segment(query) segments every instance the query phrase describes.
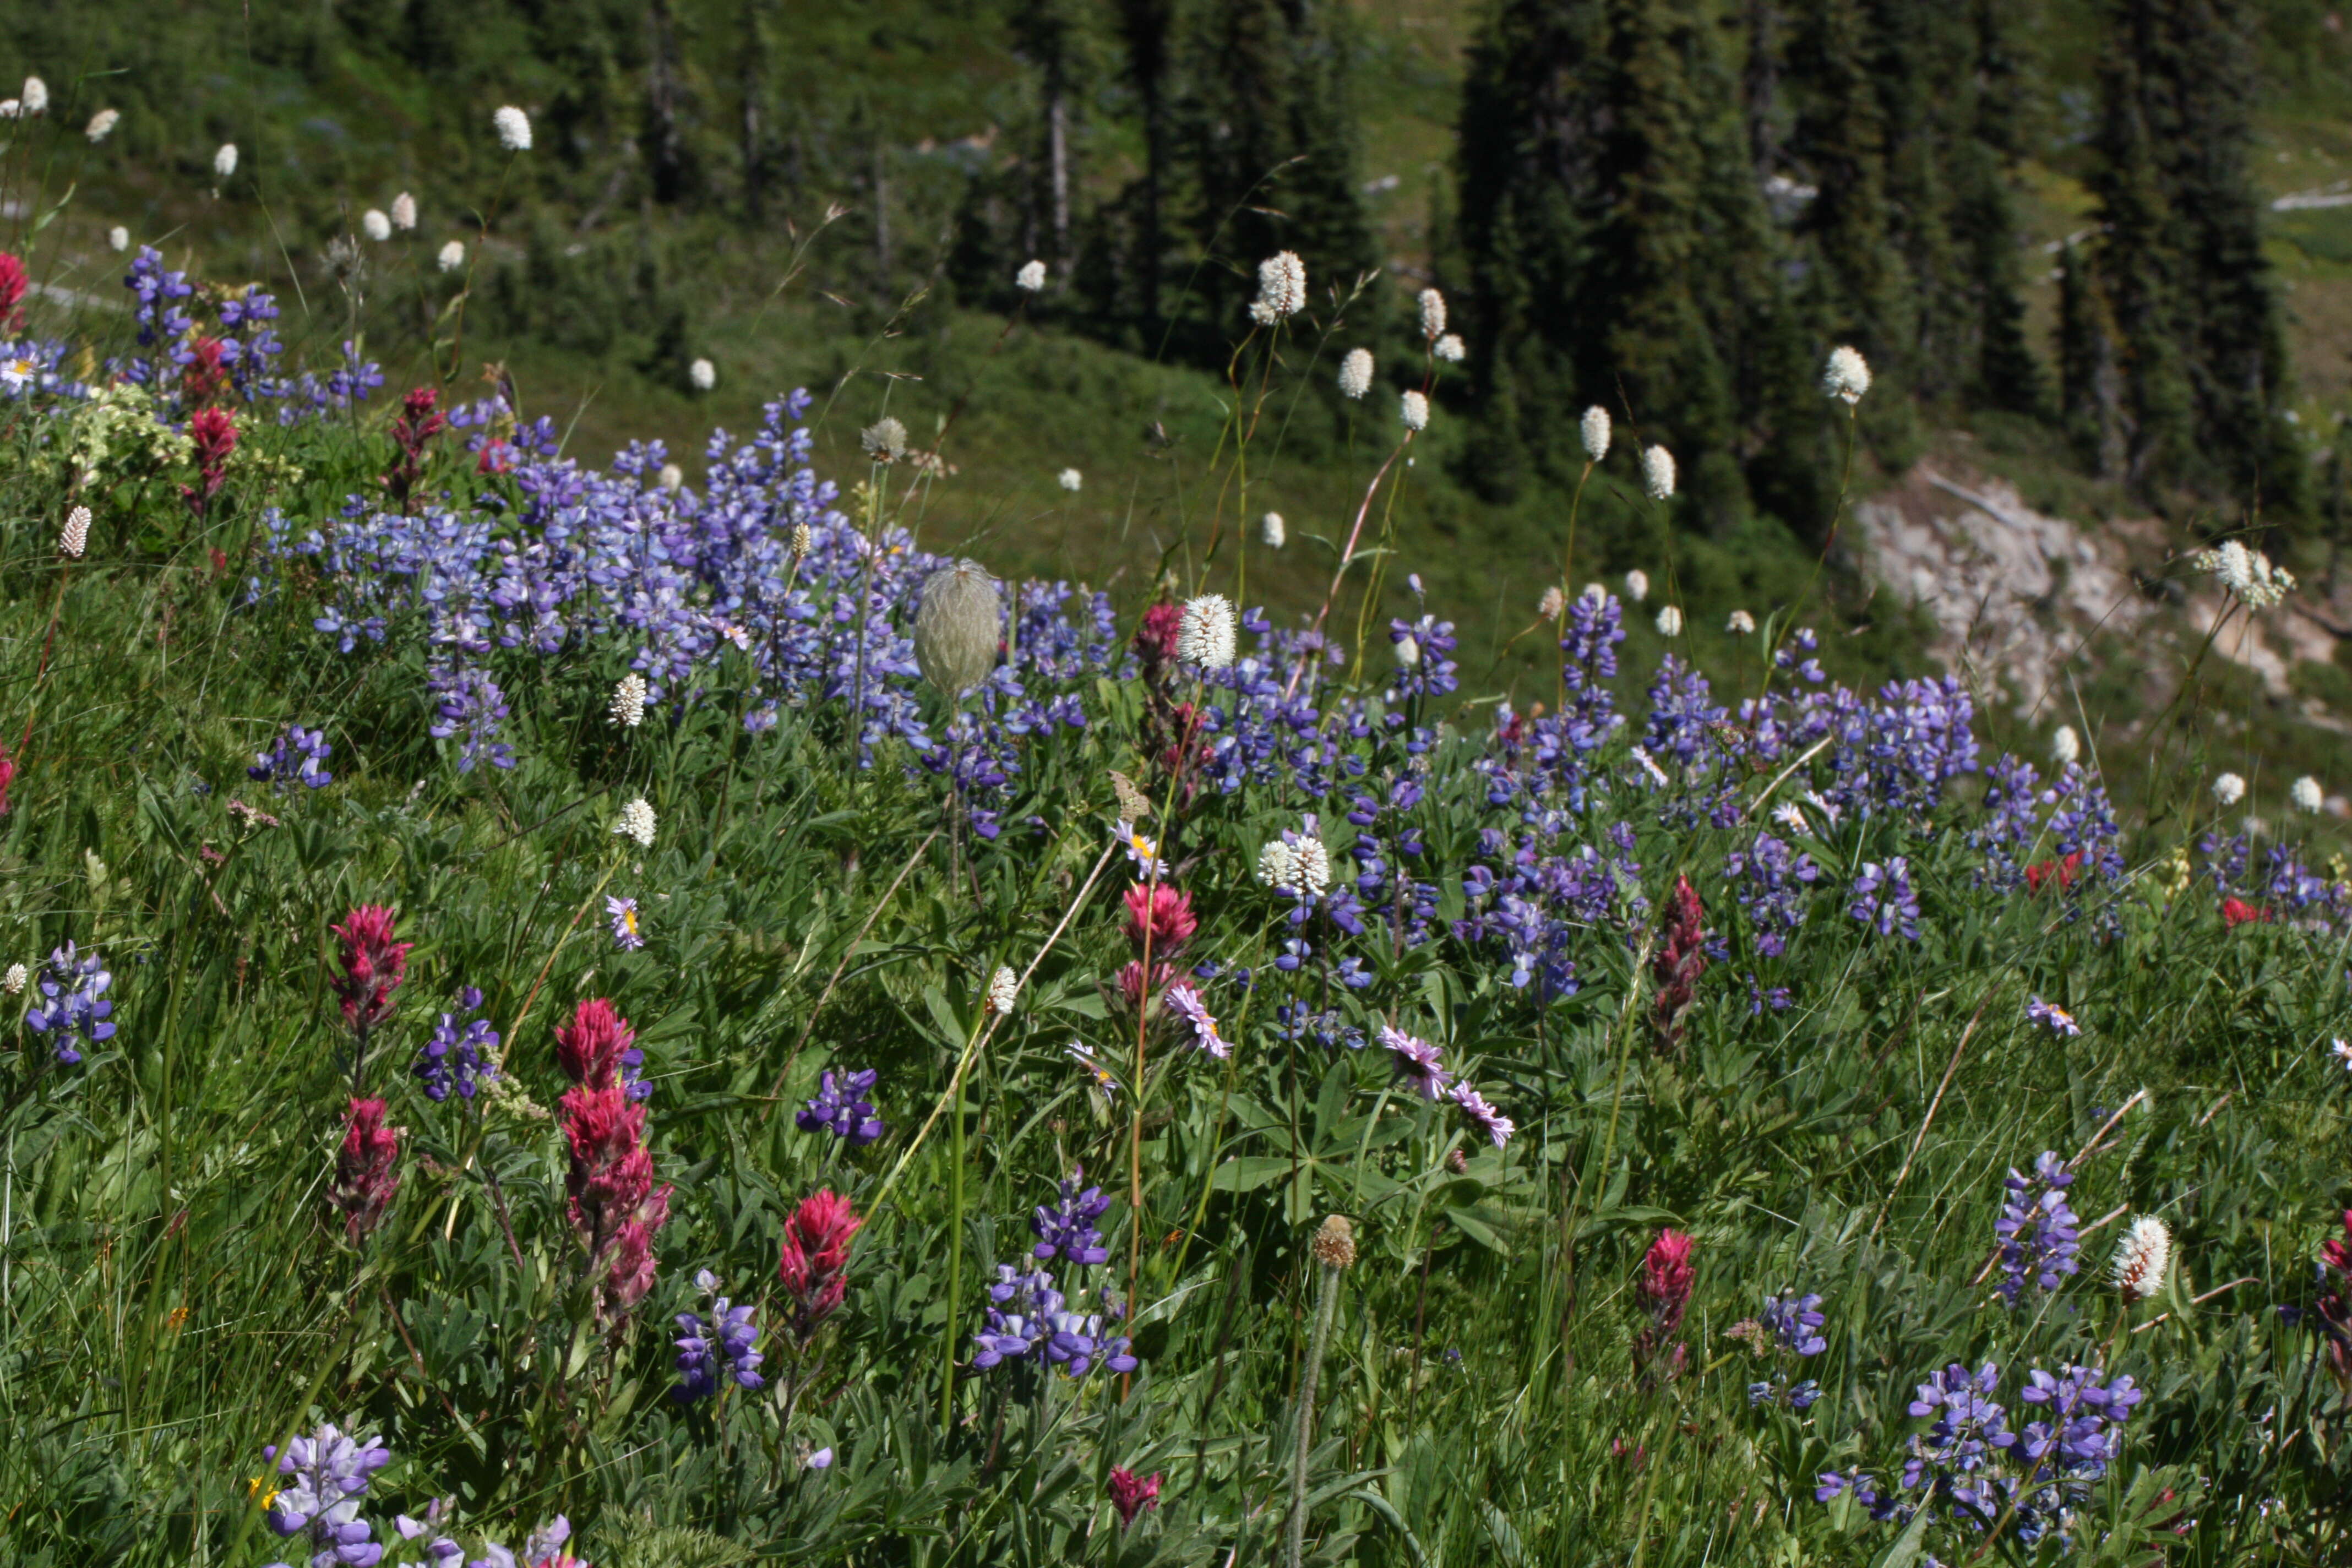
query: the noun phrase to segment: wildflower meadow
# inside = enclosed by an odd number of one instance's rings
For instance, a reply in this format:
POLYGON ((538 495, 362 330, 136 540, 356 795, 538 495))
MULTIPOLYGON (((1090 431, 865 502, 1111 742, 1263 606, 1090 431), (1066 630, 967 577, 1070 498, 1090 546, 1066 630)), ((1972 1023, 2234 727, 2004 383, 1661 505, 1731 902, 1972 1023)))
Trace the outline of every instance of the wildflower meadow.
MULTIPOLYGON (((2105 738, 2087 716, 1998 725, 1967 674, 1841 682, 1817 591, 1700 616, 1671 553, 1603 578, 1578 531, 1675 505, 1677 459, 1629 407, 1582 415, 1547 576, 1511 585, 1523 664, 1499 675, 1398 542, 1399 496, 1465 352, 1435 288, 1391 300, 1381 359, 1332 327, 1352 296, 1285 251, 1261 258, 1185 532, 1103 583, 1024 579, 935 512, 955 424, 899 416, 879 376, 767 393, 756 425, 593 458, 463 337, 473 267, 497 242, 488 210, 468 238, 419 242, 424 311, 312 280, 307 302, 160 245, 17 222, 0 295, 0 1561, 30 1566, 968 1564, 2340 1564, 2352 1560, 2352 899, 2316 779, 2245 778, 2158 732, 2105 738), (1354 505, 1286 519, 1245 501, 1286 397, 1309 385, 1353 418, 1354 505), (45 257, 106 244, 107 281, 47 285, 45 257)), ((2242 625, 2299 592, 2293 570, 2235 537, 2178 564, 2242 625)), ((1827 344, 1814 395, 1849 455, 1871 365, 1827 344)), ((347 279, 417 221, 411 195, 357 216, 327 263, 347 279)), ((12 135, 95 143, 111 129, 26 87, 12 135)), ((530 115, 508 105, 476 128, 486 157, 542 156, 530 115)), ((1041 494, 1117 493, 1121 476, 1074 466, 1037 476, 1041 494)))

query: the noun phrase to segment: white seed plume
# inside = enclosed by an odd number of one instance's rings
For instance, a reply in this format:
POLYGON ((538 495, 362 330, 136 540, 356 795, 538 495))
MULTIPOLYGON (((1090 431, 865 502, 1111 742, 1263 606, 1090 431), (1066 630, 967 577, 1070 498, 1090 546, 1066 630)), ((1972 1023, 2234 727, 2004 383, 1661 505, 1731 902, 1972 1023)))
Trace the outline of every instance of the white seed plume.
POLYGON ((452 239, 446 243, 437 253, 436 264, 440 271, 448 273, 457 271, 465 263, 466 248, 462 241, 452 239))
POLYGON ((1057 484, 1066 491, 1076 493, 1081 489, 1083 482, 1081 471, 1074 468, 1066 468, 1057 474, 1057 484))
POLYGON ((1628 572, 1624 578, 1625 598, 1632 603, 1640 603, 1645 600, 1649 591, 1650 584, 1645 573, 1637 568, 1628 572))
POLYGON ((1683 631, 1684 618, 1682 611, 1676 606, 1669 605, 1661 608, 1655 618, 1655 625, 1661 635, 1670 638, 1679 637, 1683 631))
POLYGON ((675 492, 683 488, 684 475, 682 468, 675 463, 665 463, 656 475, 658 487, 665 491, 675 492))
POLYGON ((1234 659, 1236 637, 1234 606, 1221 595, 1211 593, 1189 600, 1181 609, 1176 648, 1178 658, 1204 669, 1220 669, 1231 666, 1234 659))
POLYGON ((126 226, 116 226, 109 230, 108 241, 111 248, 118 252, 127 251, 130 242, 130 235, 126 226))
POLYGON ((45 81, 37 76, 28 76, 24 82, 20 96, 21 113, 27 118, 43 114, 48 106, 49 92, 45 81))
POLYGON ((1304 309, 1307 299, 1307 278, 1303 261, 1293 252, 1285 250, 1259 263, 1259 293, 1250 308, 1251 317, 1261 324, 1269 325, 1296 314, 1304 309))
POLYGON ((1460 363, 1466 358, 1466 346, 1464 340, 1457 334, 1448 333, 1439 337, 1433 349, 1433 356, 1440 361, 1451 363, 1460 363))
POLYGON ((532 144, 532 128, 528 115, 519 107, 508 105, 496 110, 493 118, 494 130, 503 148, 510 152, 529 151, 532 144))
POLYGON ((873 461, 885 464, 893 463, 904 456, 908 442, 908 433, 903 423, 894 416, 886 416, 860 432, 861 450, 873 461))
POLYGON ((392 222, 386 214, 377 209, 368 209, 362 216, 362 228, 367 238, 373 242, 382 243, 389 240, 393 231, 392 222))
POLYGON ((213 168, 216 180, 226 181, 233 176, 238 165, 239 151, 234 142, 225 142, 218 147, 213 158, 213 168))
POLYGON ((1338 384, 1342 395, 1351 400, 1360 400, 1370 388, 1374 372, 1374 358, 1368 349, 1360 347, 1351 350, 1343 357, 1338 374, 1338 384))
POLYGON ((689 364, 688 374, 690 383, 696 391, 707 392, 715 388, 716 372, 713 363, 707 358, 697 358, 689 364))
POLYGON ((2164 1222, 2152 1215, 2137 1217, 2119 1243, 2112 1265, 2113 1282, 2126 1303, 2147 1300, 2161 1291, 2170 1264, 2171 1238, 2164 1222))
POLYGON ((640 796, 633 799, 624 806, 613 829, 614 834, 632 839, 642 847, 650 848, 654 844, 656 826, 655 813, 649 803, 640 796))
POLYGON ((1752 635, 1756 629, 1756 624, 1750 613, 1743 609, 1735 609, 1727 619, 1726 629, 1729 635, 1743 637, 1752 635))
POLYGON ((1284 519, 1277 511, 1267 511, 1262 520, 1261 531, 1263 542, 1270 548, 1278 550, 1284 547, 1286 542, 1286 530, 1284 519))
POLYGON ((2226 588, 2253 610, 2276 605, 2296 586, 2295 578, 2286 569, 2275 566, 2263 552, 2249 549, 2238 540, 2229 540, 2217 548, 2199 552, 2189 559, 2192 567, 2213 574, 2226 588))
POLYGON ((1420 290, 1417 300, 1421 330, 1425 341, 1434 342, 1445 331, 1447 320, 1446 303, 1441 292, 1433 287, 1420 290))
POLYGON ((394 197, 390 208, 390 218, 394 228, 404 231, 413 231, 417 226, 417 205, 414 196, 405 191, 394 197))
POLYGON ((119 123, 121 117, 120 110, 110 107, 102 109, 93 115, 86 127, 85 135, 88 141, 93 144, 102 142, 119 123))
POLYGON ((927 681, 951 701, 985 680, 996 663, 1003 633, 1003 599, 995 581, 981 563, 965 558, 938 568, 922 583, 914 638, 918 665, 927 681))
POLYGON ((1604 458, 1611 445, 1612 428, 1611 416, 1605 408, 1596 405, 1588 407, 1581 416, 1580 424, 1580 441, 1589 461, 1597 463, 1604 458))
POLYGON ((1014 280, 1017 288, 1024 292, 1036 293, 1043 290, 1048 279, 1045 264, 1040 259, 1031 259, 1017 270, 1014 280))
POLYGON ((1423 392, 1408 389, 1402 394, 1400 408, 1401 418, 1407 430, 1419 433, 1426 428, 1430 412, 1428 401, 1423 392))
POLYGON ((1543 620, 1557 620, 1565 609, 1566 598, 1560 587, 1556 584, 1545 588, 1539 599, 1538 609, 1539 618, 1543 620))
POLYGON ((1675 491, 1676 471, 1674 457, 1663 446, 1652 445, 1643 451, 1641 462, 1646 493, 1653 501, 1661 501, 1672 498, 1675 491))
POLYGON ((2078 735, 2072 726, 2062 724, 2053 735, 2050 748, 2053 760, 2062 767, 2074 763, 2080 757, 2080 743, 2078 735))
POLYGON ((11 995, 20 994, 26 988, 29 976, 26 965, 20 962, 10 964, 5 973, 5 981, 0 981, 0 986, 4 986, 6 993, 11 995))
POLYGON ((2317 814, 2325 804, 2323 788, 2315 776, 2304 775, 2296 779, 2290 787, 2291 800, 2297 809, 2307 814, 2317 814))
POLYGON ((92 520, 91 510, 85 505, 76 505, 69 510, 59 534, 58 548, 62 553, 70 558, 79 559, 86 552, 89 530, 92 520))
POLYGON ((641 674, 633 671, 617 681, 608 706, 608 713, 613 721, 628 730, 639 727, 644 721, 648 692, 647 683, 641 674))
POLYGON ((988 1012, 1002 1016, 1012 1011, 1017 994, 1018 980, 1014 972, 1011 967, 1000 966, 994 973, 988 986, 985 999, 988 1012))
POLYGON ((1853 347, 1842 345, 1832 352, 1824 368, 1822 384, 1824 394, 1853 407, 1869 391, 1872 379, 1870 369, 1863 355, 1853 347))
POLYGON ((2242 777, 2231 772, 2225 772, 2216 777, 2210 786, 2212 795, 2217 803, 2224 808, 2234 805, 2245 796, 2247 786, 2242 777))

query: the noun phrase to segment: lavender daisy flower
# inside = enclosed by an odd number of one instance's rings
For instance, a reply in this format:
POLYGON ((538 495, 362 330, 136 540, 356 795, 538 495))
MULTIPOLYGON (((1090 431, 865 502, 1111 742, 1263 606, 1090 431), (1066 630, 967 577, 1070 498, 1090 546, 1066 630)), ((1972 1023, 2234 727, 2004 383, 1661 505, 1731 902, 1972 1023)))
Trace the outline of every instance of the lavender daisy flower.
POLYGON ((864 1098, 875 1086, 879 1076, 876 1068, 842 1074, 828 1068, 822 1075, 820 1091, 795 1118, 801 1129, 811 1131, 828 1131, 855 1149, 881 1137, 885 1128, 873 1105, 864 1098))
POLYGON ((2078 1037, 2082 1032, 2074 1016, 2062 1007, 2046 1003, 2037 994, 2031 998, 2027 1011, 2028 1020, 2045 1026, 2053 1035, 2062 1037, 2078 1037))
POLYGON ((1441 1047, 1385 1025, 1378 1031, 1378 1042, 1390 1052, 1398 1077, 1408 1082, 1426 1100, 1434 1101, 1446 1092, 1454 1076, 1443 1067, 1441 1047))
POLYGON ((104 995, 112 981, 96 952, 81 958, 71 941, 53 952, 37 986, 46 1001, 35 1005, 26 1015, 26 1026, 38 1033, 52 1035, 56 1058, 61 1065, 74 1065, 84 1059, 76 1041, 95 1045, 113 1037, 117 1026, 109 1020, 113 1003, 104 995))
POLYGON ((1515 1132, 1515 1124, 1484 1099, 1482 1095, 1466 1082, 1457 1082, 1448 1092, 1448 1097, 1461 1108, 1473 1126, 1486 1135, 1497 1149, 1504 1147, 1515 1132))
POLYGON ((608 897, 606 902, 612 934, 616 946, 625 951, 636 951, 646 945, 640 930, 638 903, 635 898, 608 897))
POLYGON ((1196 988, 1180 982, 1166 992, 1166 999, 1188 1021, 1192 1032, 1194 1047, 1220 1059, 1230 1058, 1232 1046, 1220 1036, 1216 1020, 1202 1001, 1196 988))
POLYGON ((1906 857, 1894 856, 1883 867, 1877 862, 1865 863, 1853 885, 1853 899, 1847 910, 1853 919, 1874 927, 1883 936, 1899 933, 1907 941, 1917 942, 1920 906, 1910 879, 1906 857))

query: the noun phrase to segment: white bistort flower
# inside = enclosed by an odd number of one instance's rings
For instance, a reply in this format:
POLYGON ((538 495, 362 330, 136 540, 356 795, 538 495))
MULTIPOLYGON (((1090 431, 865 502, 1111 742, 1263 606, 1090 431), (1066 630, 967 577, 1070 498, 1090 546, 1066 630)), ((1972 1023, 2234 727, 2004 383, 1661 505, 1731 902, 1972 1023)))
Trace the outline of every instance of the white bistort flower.
POLYGON ((1304 309, 1307 298, 1307 278, 1303 261, 1293 252, 1285 250, 1262 261, 1258 268, 1259 293, 1250 308, 1251 317, 1261 324, 1269 325, 1295 315, 1304 309))
POLYGON ((1447 333, 1438 339, 1433 349, 1433 356, 1440 361, 1451 363, 1460 363, 1466 358, 1466 346, 1464 340, 1457 334, 1447 333))
POLYGON ((1430 411, 1427 398, 1421 391, 1408 389, 1402 394, 1400 411, 1402 423, 1408 431, 1420 432, 1426 428, 1430 411))
POLYGON ((1317 832, 1308 831, 1301 834, 1292 847, 1297 880, 1294 885, 1297 889, 1315 898, 1322 897, 1330 885, 1330 868, 1328 850, 1317 832))
POLYGON ((121 115, 119 110, 110 107, 102 109, 93 115, 86 127, 85 135, 89 142, 95 144, 103 141, 120 122, 121 115))
POLYGON ((2305 775, 2295 779, 2290 788, 2290 798, 2296 808, 2307 814, 2315 814, 2321 810, 2325 803, 2323 788, 2315 776, 2305 775))
POLYGON ((45 81, 37 76, 28 76, 25 80, 20 95, 21 113, 28 118, 44 113, 48 105, 49 92, 45 81))
POLYGON ((2080 757, 2080 742, 2078 735, 2072 726, 2062 724, 2053 735, 2050 748, 2053 760, 2062 767, 2074 763, 2080 757))
POLYGON ((436 257, 436 264, 439 270, 445 273, 455 272, 464 266, 466 255, 466 247, 462 241, 451 239, 441 247, 436 257))
POLYGON ((362 231, 371 241, 381 243, 390 240, 393 230, 391 220, 385 213, 377 209, 369 209, 362 214, 361 225, 362 231))
POLYGON ((233 176, 238 165, 239 153, 235 142, 225 142, 218 147, 213 158, 213 168, 216 180, 225 181, 233 176))
POLYGON ((1581 416, 1580 424, 1580 441, 1589 461, 1597 463, 1604 458, 1611 446, 1612 427, 1611 416, 1605 407, 1596 405, 1588 407, 1581 416))
POLYGON ((1343 357, 1338 374, 1338 385, 1343 396, 1352 400, 1360 400, 1371 386, 1374 371, 1374 358, 1368 349, 1360 347, 1351 350, 1343 357))
POLYGON ((1418 293, 1417 301, 1421 330, 1425 341, 1433 342, 1444 332, 1447 320, 1446 303, 1441 292, 1434 288, 1425 288, 1418 293))
POLYGON ((1176 650, 1179 659, 1204 669, 1221 669, 1233 665, 1235 650, 1235 616, 1233 605, 1221 595, 1211 593, 1189 600, 1182 608, 1178 631, 1176 650))
POLYGON ((2170 1261, 2171 1240, 2168 1227, 2160 1218, 2144 1215, 2135 1219, 2118 1245, 2112 1265, 2112 1280, 2127 1304, 2150 1299, 2162 1289, 2170 1261))
POLYGON ((1024 292, 1034 293, 1042 291, 1047 280, 1047 270, 1043 260, 1032 258, 1017 270, 1014 280, 1016 288, 1024 292))
POLYGON ((1264 514, 1261 526, 1262 541, 1267 547, 1279 550, 1286 543, 1286 531, 1285 521, 1280 513, 1270 510, 1264 514))
POLYGON ((985 1000, 988 1011, 1000 1016, 1007 1015, 1012 1011, 1017 994, 1018 980, 1013 969, 1001 965, 994 973, 988 986, 985 1000))
POLYGON ((2231 772, 2225 772, 2216 777, 2210 786, 2213 797, 2220 805, 2225 808, 2234 805, 2245 796, 2247 786, 2242 776, 2231 772))
POLYGON ((61 552, 70 558, 79 558, 85 553, 92 513, 87 505, 76 505, 69 510, 59 534, 58 546, 61 552))
POLYGON ((1064 490, 1076 493, 1081 489, 1083 481, 1081 471, 1074 468, 1066 468, 1059 471, 1056 481, 1064 490))
POLYGON ((510 152, 529 151, 532 144, 532 131, 530 121, 524 110, 516 106, 507 105, 496 110, 493 118, 494 130, 503 148, 510 152))
POLYGON ((641 796, 631 799, 623 808, 611 832, 634 840, 642 847, 650 848, 654 843, 656 826, 655 813, 649 803, 641 796))
POLYGON ((645 717, 648 686, 643 675, 634 671, 625 675, 616 683, 608 706, 608 713, 614 721, 625 728, 634 729, 641 725, 645 717))
POLYGON ((1670 638, 1679 637, 1683 631, 1684 618, 1682 611, 1676 606, 1671 605, 1662 607, 1655 618, 1655 625, 1661 635, 1670 638))
POLYGON ((1867 392, 1871 384, 1871 372, 1863 355, 1853 347, 1842 345, 1832 352, 1825 365, 1822 386, 1826 395, 1853 407, 1867 392))
POLYGON ((1742 637, 1751 635, 1756 631, 1756 624, 1751 615, 1744 609, 1735 609, 1729 616, 1727 621, 1726 629, 1728 634, 1742 637))
POLYGON ((1256 867, 1256 874, 1261 884, 1273 889, 1297 889, 1299 879, 1297 853, 1288 843, 1277 838, 1268 842, 1262 849, 1256 867))
POLYGON ((1566 604, 1565 595, 1560 587, 1556 584, 1546 587, 1540 597, 1538 607, 1539 618, 1543 620, 1557 620, 1565 609, 1566 604))
POLYGON ((668 492, 675 492, 681 489, 685 479, 682 467, 675 463, 665 463, 657 472, 656 481, 660 489, 668 492))
POLYGON ((127 251, 130 242, 130 235, 126 226, 115 226, 109 230, 108 240, 110 248, 118 252, 127 251))
POLYGON ((10 964, 5 973, 5 981, 0 981, 0 987, 4 987, 7 994, 14 995, 23 994, 29 978, 27 966, 20 961, 10 964))
POLYGON ((413 195, 405 191, 396 195, 391 205, 389 216, 394 227, 402 231, 413 231, 417 226, 417 205, 413 195))
POLYGON ((1637 604, 1646 599, 1650 585, 1646 574, 1638 568, 1628 571, 1623 580, 1626 600, 1637 604))
POLYGON ((2216 548, 2200 551, 2190 558, 2192 567, 2213 574, 2225 588, 2253 610, 2278 605, 2297 584, 2289 571, 2274 565, 2262 552, 2248 549, 2242 542, 2232 539, 2216 548))
POLYGON ((1675 460, 1671 453, 1662 446, 1653 445, 1643 450, 1641 463, 1646 493, 1653 501, 1662 501, 1672 498, 1675 491, 1676 472, 1675 460))
POLYGON ((715 386, 716 374, 714 363, 707 358, 698 358, 689 364, 688 371, 689 381, 695 390, 704 392, 711 391, 715 386))

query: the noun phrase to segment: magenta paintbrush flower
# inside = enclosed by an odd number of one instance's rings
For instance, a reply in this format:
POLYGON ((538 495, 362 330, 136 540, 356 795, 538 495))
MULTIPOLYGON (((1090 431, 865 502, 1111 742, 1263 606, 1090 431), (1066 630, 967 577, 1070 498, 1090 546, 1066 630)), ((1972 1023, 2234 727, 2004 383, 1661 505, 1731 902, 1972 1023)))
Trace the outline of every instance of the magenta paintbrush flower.
POLYGON ((346 1218, 347 1237, 355 1243, 365 1237, 379 1224, 399 1185, 396 1165, 400 1129, 384 1125, 385 1103, 381 1100, 353 1100, 348 1105, 346 1134, 338 1159, 330 1201, 346 1218))
POLYGON ((1161 1486, 1161 1475, 1156 1472, 1147 1479, 1139 1478, 1128 1468, 1113 1468, 1109 1474, 1108 1490, 1111 1502, 1119 1515, 1123 1528, 1131 1527, 1138 1514, 1145 1510, 1156 1508, 1161 1486))
POLYGON ((363 905, 352 909, 341 925, 331 928, 341 942, 341 972, 333 983, 347 1025, 362 1037, 393 1012, 392 994, 404 981, 406 957, 414 944, 394 941, 395 914, 390 907, 363 905))

